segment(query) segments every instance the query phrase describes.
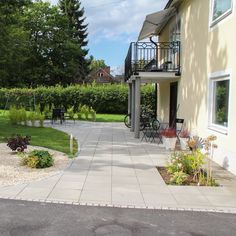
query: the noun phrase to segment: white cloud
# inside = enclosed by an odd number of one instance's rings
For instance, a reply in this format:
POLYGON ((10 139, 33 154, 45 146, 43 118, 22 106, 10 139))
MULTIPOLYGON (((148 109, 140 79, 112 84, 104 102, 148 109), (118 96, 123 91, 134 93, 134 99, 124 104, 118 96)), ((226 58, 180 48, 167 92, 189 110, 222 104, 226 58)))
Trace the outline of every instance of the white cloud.
POLYGON ((118 75, 122 75, 124 72, 124 65, 119 65, 121 66, 112 66, 111 69, 111 73, 113 76, 118 75))
MULTIPOLYGON (((85 9, 85 15, 87 18, 86 22, 89 24, 88 29, 90 42, 96 43, 103 39, 133 41, 137 39, 138 34, 141 29, 142 25, 146 15, 160 10, 164 7, 168 0, 88 0, 81 0, 82 4, 85 9)), ((56 4, 59 0, 49 0, 51 3, 56 4)))
POLYGON ((127 40, 132 41, 137 39, 138 34, 141 29, 142 25, 146 15, 151 13, 162 9, 166 5, 167 0, 101 0, 89 0, 82 0, 82 3, 85 8, 85 13, 87 17, 87 21, 89 24, 89 31, 90 39, 97 41, 99 41, 104 38, 115 40, 127 40))

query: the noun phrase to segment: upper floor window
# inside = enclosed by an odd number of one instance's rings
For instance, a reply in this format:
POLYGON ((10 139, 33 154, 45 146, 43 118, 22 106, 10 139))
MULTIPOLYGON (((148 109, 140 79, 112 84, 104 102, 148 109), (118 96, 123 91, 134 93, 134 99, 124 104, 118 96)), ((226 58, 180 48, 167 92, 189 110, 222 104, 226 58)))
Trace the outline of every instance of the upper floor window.
POLYGON ((218 22, 224 18, 229 14, 232 12, 233 0, 212 0, 212 24, 214 24, 218 22))
POLYGON ((180 18, 170 29, 170 42, 182 41, 181 40, 181 23, 180 18))

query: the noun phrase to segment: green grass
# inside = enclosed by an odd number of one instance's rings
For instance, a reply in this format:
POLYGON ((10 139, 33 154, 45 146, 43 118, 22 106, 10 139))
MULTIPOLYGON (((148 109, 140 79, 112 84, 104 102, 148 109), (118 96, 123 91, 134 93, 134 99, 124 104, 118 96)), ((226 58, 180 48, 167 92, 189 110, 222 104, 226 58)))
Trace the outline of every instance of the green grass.
MULTIPOLYGON (((69 155, 70 155, 69 140, 69 135, 61 131, 56 130, 52 128, 29 127, 28 126, 16 125, 11 125, 7 116, 7 112, 0 111, 0 142, 6 142, 6 138, 11 136, 13 134, 30 135, 31 139, 30 144, 32 145, 45 147, 59 151, 60 151, 69 155)), ((74 149, 73 153, 74 155, 77 151, 77 143, 75 139, 74 141, 74 149)))
POLYGON ((96 114, 96 122, 123 122, 124 120, 124 116, 126 115, 112 114, 96 114))

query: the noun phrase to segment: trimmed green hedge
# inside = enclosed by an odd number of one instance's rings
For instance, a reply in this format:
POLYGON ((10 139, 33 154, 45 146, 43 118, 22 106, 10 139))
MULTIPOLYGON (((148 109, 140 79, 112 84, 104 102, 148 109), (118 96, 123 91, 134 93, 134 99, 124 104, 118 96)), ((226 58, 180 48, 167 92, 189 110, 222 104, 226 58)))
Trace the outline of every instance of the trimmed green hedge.
MULTIPOLYGON (((52 87, 39 87, 35 89, 21 89, 17 88, 13 89, 8 89, 4 88, 0 89, 0 109, 5 109, 3 108, 9 109, 10 106, 23 107, 27 109, 33 109, 34 105, 40 105, 42 110, 47 105, 57 107, 64 107, 66 109, 74 105, 74 109, 77 110, 80 104, 86 105, 95 109, 97 113, 123 114, 127 113, 128 90, 128 86, 120 84, 121 85, 80 85, 70 86, 65 88, 60 86, 52 87)), ((155 91, 154 86, 150 85, 146 85, 141 87, 142 101, 142 105, 148 105, 154 109, 155 105, 155 91)))

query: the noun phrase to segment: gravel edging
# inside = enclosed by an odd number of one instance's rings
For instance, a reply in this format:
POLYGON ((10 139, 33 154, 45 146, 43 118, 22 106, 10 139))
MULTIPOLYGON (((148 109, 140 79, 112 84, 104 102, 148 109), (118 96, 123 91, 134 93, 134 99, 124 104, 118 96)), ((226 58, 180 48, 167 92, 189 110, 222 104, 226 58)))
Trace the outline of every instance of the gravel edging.
POLYGON ((69 159, 67 155, 63 153, 57 151, 42 147, 32 146, 29 145, 26 152, 29 152, 35 149, 40 150, 47 150, 53 155, 54 159, 54 166, 48 168, 42 169, 34 169, 21 165, 21 160, 19 156, 14 152, 13 152, 7 147, 6 143, 0 143, 0 147, 1 151, 0 156, 0 187, 12 186, 20 184, 24 184, 29 183, 33 181, 38 181, 44 179, 57 175, 61 173, 71 165, 74 159, 69 159))

